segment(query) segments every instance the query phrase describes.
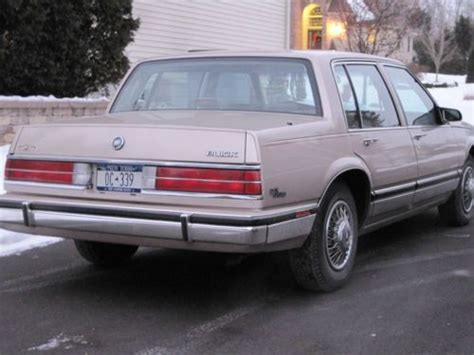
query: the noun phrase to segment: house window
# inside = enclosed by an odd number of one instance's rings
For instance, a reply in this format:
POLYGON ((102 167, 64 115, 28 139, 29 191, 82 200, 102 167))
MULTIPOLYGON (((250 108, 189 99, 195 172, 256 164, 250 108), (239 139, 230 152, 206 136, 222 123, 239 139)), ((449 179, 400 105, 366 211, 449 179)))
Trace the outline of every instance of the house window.
POLYGON ((315 5, 311 10, 309 16, 312 17, 322 17, 322 14, 321 9, 319 5, 315 5))
POLYGON ((317 4, 310 4, 304 9, 303 14, 303 40, 302 47, 305 49, 322 49, 323 41, 323 16, 321 6, 317 4))

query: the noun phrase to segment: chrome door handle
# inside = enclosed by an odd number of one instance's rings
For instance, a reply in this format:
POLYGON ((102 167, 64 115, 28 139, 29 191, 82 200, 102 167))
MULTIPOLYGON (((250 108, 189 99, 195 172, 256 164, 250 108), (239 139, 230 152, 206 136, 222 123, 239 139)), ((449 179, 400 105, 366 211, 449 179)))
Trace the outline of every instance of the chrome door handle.
POLYGON ((364 145, 368 147, 369 146, 373 143, 375 143, 380 139, 374 138, 370 138, 368 139, 364 139, 363 141, 364 145))
POLYGON ((416 140, 420 140, 421 138, 426 136, 426 134, 417 134, 412 137, 416 140))

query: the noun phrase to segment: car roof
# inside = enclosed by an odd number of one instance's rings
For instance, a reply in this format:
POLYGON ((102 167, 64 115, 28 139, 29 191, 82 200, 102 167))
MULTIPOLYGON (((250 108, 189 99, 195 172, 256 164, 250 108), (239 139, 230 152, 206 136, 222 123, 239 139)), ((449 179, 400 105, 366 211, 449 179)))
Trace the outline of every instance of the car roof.
POLYGON ((174 59, 197 58, 213 58, 236 57, 259 57, 292 58, 300 58, 313 60, 321 62, 326 62, 330 63, 334 60, 363 60, 390 63, 400 65, 405 65, 401 62, 391 58, 384 57, 355 52, 349 52, 329 50, 292 50, 270 51, 233 51, 211 50, 195 50, 185 54, 173 55, 162 57, 148 58, 138 62, 140 63, 159 60, 174 59))

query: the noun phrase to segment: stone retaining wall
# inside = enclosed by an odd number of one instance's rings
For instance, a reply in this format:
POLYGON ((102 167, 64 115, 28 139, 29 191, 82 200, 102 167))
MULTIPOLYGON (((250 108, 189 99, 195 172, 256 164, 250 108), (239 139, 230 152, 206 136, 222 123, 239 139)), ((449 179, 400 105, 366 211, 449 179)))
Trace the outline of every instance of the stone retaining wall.
POLYGON ((16 132, 18 126, 23 125, 44 123, 57 121, 75 117, 100 115, 104 113, 108 104, 108 100, 104 99, 85 100, 81 99, 48 99, 42 100, 23 98, 7 98, 0 98, 0 145, 11 143, 16 132))

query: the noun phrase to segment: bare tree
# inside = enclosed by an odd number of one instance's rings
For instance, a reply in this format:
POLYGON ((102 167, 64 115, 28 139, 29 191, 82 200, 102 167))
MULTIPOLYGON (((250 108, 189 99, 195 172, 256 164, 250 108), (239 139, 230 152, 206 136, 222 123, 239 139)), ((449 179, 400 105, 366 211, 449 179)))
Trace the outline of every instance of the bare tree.
POLYGON ((462 8, 463 10, 464 0, 452 0, 452 5, 454 8, 455 19, 456 18, 458 18, 461 14, 462 8))
POLYGON ((391 0, 349 0, 345 1, 339 1, 339 16, 345 26, 346 32, 346 39, 349 50, 365 53, 389 56, 399 49, 402 40, 410 30, 412 20, 418 8, 418 1, 402 0, 393 1, 391 0))
POLYGON ((457 19, 462 15, 465 17, 469 18, 474 21, 474 1, 472 0, 451 0, 452 4, 453 11, 451 12, 452 17, 451 21, 453 22, 457 19))
POLYGON ((435 80, 437 83, 439 71, 441 66, 451 60, 454 56, 456 52, 456 46, 454 33, 450 29, 450 23, 454 12, 458 11, 451 1, 447 0, 425 0, 425 4, 426 8, 429 12, 428 22, 424 24, 422 32, 420 36, 420 42, 423 48, 433 63, 436 74, 435 80))
POLYGON ((457 15, 463 14, 465 17, 469 17, 473 22, 474 20, 474 1, 470 0, 462 1, 464 0, 457 0, 461 2, 459 5, 459 11, 457 15))

